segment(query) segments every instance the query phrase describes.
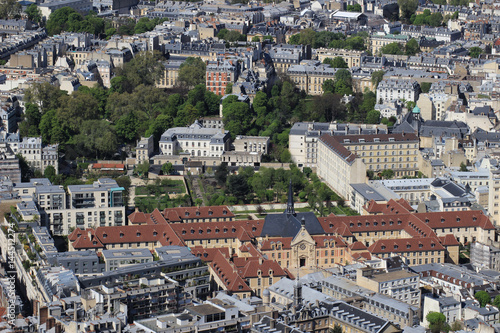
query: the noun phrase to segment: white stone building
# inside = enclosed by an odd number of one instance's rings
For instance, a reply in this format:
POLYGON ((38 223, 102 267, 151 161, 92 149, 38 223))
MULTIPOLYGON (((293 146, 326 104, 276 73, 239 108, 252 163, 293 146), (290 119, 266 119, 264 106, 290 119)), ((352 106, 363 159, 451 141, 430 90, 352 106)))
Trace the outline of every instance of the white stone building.
POLYGON ((379 84, 377 88, 377 103, 388 103, 397 100, 401 100, 417 102, 420 91, 420 87, 416 80, 394 79, 383 79, 379 84))

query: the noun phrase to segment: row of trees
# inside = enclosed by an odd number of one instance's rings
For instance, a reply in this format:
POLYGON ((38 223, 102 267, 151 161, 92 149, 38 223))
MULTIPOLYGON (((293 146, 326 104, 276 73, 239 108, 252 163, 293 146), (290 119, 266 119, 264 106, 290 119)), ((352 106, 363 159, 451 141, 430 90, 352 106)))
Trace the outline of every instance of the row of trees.
MULTIPOLYGON (((64 7, 54 11, 47 20, 46 24, 47 34, 54 35, 64 31, 73 32, 86 32, 104 38, 108 38, 115 34, 126 35, 138 34, 153 30, 155 26, 162 23, 165 19, 156 18, 152 19, 145 17, 141 18, 137 21, 133 19, 121 19, 117 28, 113 26, 111 20, 98 17, 95 12, 90 12, 88 15, 84 16, 70 7, 64 7)), ((30 20, 43 24, 40 11, 36 5, 32 4, 27 8, 26 12, 30 20)))
POLYGON ((229 171, 226 164, 222 163, 215 172, 215 178, 217 183, 223 190, 223 192, 216 192, 208 196, 209 205, 234 204, 238 203, 263 202, 286 202, 289 182, 291 179, 293 194, 302 201, 308 201, 313 207, 317 207, 321 203, 331 201, 339 201, 340 197, 336 194, 317 177, 309 168, 305 168, 303 172, 293 164, 290 165, 290 169, 286 170, 282 168, 276 169, 262 167, 257 174, 252 167, 240 168, 237 175, 229 175, 229 171))
POLYGON ((395 42, 386 45, 381 48, 380 51, 381 54, 402 55, 407 55, 411 56, 415 55, 420 52, 420 48, 418 42, 413 38, 412 38, 405 45, 395 42))
POLYGON ((298 44, 309 45, 314 48, 328 47, 333 48, 341 48, 353 50, 366 50, 365 42, 369 34, 365 32, 360 32, 354 35, 347 37, 345 34, 326 31, 317 32, 310 28, 309 28, 301 31, 301 32, 290 37, 289 44, 300 45, 298 44))

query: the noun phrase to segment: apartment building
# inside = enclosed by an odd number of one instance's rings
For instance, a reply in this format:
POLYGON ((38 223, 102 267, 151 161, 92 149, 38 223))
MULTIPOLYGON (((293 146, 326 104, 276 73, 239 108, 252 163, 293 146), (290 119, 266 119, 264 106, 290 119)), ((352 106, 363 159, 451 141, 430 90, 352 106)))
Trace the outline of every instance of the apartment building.
POLYGON ((404 47, 406 44, 410 39, 410 37, 405 35, 397 35, 391 34, 381 35, 377 34, 370 36, 369 42, 371 49, 373 55, 376 55, 380 53, 380 49, 386 45, 390 44, 395 42, 402 45, 404 47))
POLYGON ((500 225, 500 207, 499 209, 500 201, 500 170, 489 170, 489 185, 488 208, 488 212, 494 225, 496 226, 500 225))
POLYGON ((434 39, 437 41, 443 41, 447 43, 452 42, 461 38, 462 32, 459 30, 451 30, 447 28, 443 27, 433 27, 423 26, 407 25, 403 24, 401 27, 401 35, 408 36, 414 38, 418 40, 422 37, 425 37, 427 39, 434 39))
POLYGON ((365 181, 367 168, 365 163, 352 152, 341 144, 335 137, 328 134, 324 134, 319 138, 318 151, 317 173, 319 177, 323 179, 325 183, 340 195, 345 198, 349 198, 350 192, 350 184, 355 183, 362 183, 365 181))
POLYGON ((222 96, 226 94, 226 88, 228 84, 231 84, 236 82, 238 78, 241 71, 241 67, 240 62, 234 59, 226 59, 219 61, 208 61, 206 68, 206 89, 218 95, 222 96))
POLYGON ((53 185, 46 179, 33 179, 28 183, 20 183, 13 188, 18 192, 21 197, 26 197, 30 198, 37 204, 42 225, 48 226, 52 233, 58 235, 68 235, 73 228, 87 228, 101 226, 124 225, 125 209, 123 201, 123 194, 124 188, 118 186, 115 180, 107 178, 100 178, 91 185, 69 185, 66 192, 62 186, 53 185))
POLYGON ((399 134, 385 134, 335 136, 334 138, 347 149, 360 158, 366 166, 367 170, 371 170, 377 173, 389 169, 393 170, 396 177, 409 176, 415 176, 418 170, 419 139, 417 135, 412 133, 407 134, 403 133, 399 134))
POLYGON ((289 67, 291 66, 300 64, 302 60, 307 60, 311 59, 311 45, 297 45, 279 44, 272 47, 269 51, 269 56, 271 57, 273 65, 276 71, 282 73, 286 73, 289 67))
POLYGON ((337 57, 341 57, 345 61, 349 68, 354 67, 360 67, 362 59, 362 57, 366 55, 366 52, 362 51, 354 50, 339 49, 323 48, 318 48, 320 49, 315 49, 315 53, 317 58, 321 63, 328 58, 333 59, 337 57))
POLYGON ((42 16, 48 19, 51 13, 58 9, 65 7, 69 7, 85 15, 89 13, 92 9, 92 1, 88 0, 59 0, 43 3, 38 6, 41 12, 42 16))
POLYGON ((152 135, 148 137, 141 137, 137 144, 136 149, 136 164, 139 164, 149 160, 152 155, 154 151, 154 142, 153 135, 152 135))
POLYGON ((19 143, 18 148, 18 153, 22 154, 28 163, 30 165, 36 169, 38 169, 43 173, 46 167, 50 165, 54 167, 57 175, 58 171, 58 144, 44 146, 42 143, 42 137, 38 137, 36 138, 25 138, 19 143))
POLYGON ((347 301, 355 296, 359 301, 352 304, 367 311, 398 324, 402 327, 409 326, 418 325, 420 318, 420 310, 417 306, 409 304, 403 301, 384 295, 361 286, 354 282, 346 278, 338 276, 331 276, 321 281, 322 293, 332 297, 335 299, 347 301))
POLYGON ((394 101, 400 100, 411 101, 415 102, 418 100, 420 91, 420 86, 417 81, 413 80, 401 79, 383 79, 379 84, 376 91, 378 103, 390 103, 394 101))
POLYGON ((417 307, 420 308, 421 293, 419 283, 420 285, 420 278, 418 274, 413 273, 403 270, 379 273, 375 269, 367 267, 365 268, 358 269, 357 274, 356 283, 360 286, 381 294, 386 295, 417 307))
POLYGON ((318 61, 312 61, 308 64, 291 65, 286 72, 290 78, 297 86, 300 90, 304 90, 307 94, 314 95, 319 95, 323 94, 323 83, 327 80, 335 81, 335 74, 337 69, 329 67, 331 65, 322 64, 318 61))
POLYGON ((232 144, 235 151, 242 152, 249 152, 267 154, 269 149, 270 139, 269 137, 257 136, 248 136, 238 135, 235 139, 232 144))
POLYGON ((182 152, 190 153, 190 156, 207 157, 220 157, 224 151, 228 151, 230 147, 230 135, 228 131, 215 128, 204 128, 197 120, 193 124, 188 127, 179 127, 171 128, 164 132, 161 137, 159 142, 159 146, 161 154, 170 156, 177 155, 182 152))
POLYGON ((164 70, 163 76, 156 85, 159 88, 173 88, 179 84, 178 79, 178 75, 180 67, 184 61, 178 60, 170 60, 166 62, 163 62, 164 70))
POLYGON ((104 307, 104 311, 113 311, 120 308, 125 304, 127 311, 127 318, 130 323, 136 320, 144 319, 156 315, 171 312, 177 312, 182 311, 187 305, 191 304, 191 296, 186 293, 176 282, 166 277, 161 276, 143 277, 122 282, 111 283, 88 289, 84 291, 85 297, 89 300, 95 300, 96 303, 104 307))
POLYGON ((14 153, 6 143, 0 143, 0 179, 8 179, 13 182, 17 183, 21 182, 21 171, 18 159, 14 153))
POLYGON ((487 243, 477 242, 471 243, 470 250, 470 260, 472 265, 476 268, 480 269, 493 270, 497 271, 500 270, 500 245, 496 242, 491 241, 487 243))
POLYGON ((318 141, 323 134, 340 135, 358 135, 387 133, 387 126, 383 125, 356 124, 344 123, 335 123, 297 122, 292 127, 289 134, 289 149, 294 163, 301 167, 305 166, 310 167, 317 167, 318 141))

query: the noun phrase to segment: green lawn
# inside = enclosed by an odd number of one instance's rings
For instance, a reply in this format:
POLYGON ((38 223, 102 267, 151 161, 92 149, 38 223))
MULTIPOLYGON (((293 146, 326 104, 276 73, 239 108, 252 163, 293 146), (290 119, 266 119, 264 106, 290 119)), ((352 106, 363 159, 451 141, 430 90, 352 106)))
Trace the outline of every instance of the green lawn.
POLYGON ((165 209, 166 208, 172 208, 175 206, 174 202, 169 200, 168 196, 164 196, 159 199, 157 199, 153 197, 135 197, 135 206, 139 208, 140 211, 145 212, 150 212, 157 208, 161 210, 165 209))

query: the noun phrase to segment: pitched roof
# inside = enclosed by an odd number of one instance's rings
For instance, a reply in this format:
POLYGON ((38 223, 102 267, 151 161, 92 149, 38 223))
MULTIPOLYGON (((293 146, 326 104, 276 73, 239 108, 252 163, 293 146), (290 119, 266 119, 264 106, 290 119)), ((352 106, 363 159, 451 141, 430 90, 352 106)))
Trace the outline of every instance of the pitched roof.
POLYGON ((387 239, 379 240, 372 244, 368 249, 369 252, 373 254, 384 253, 391 253, 423 251, 440 251, 444 250, 444 248, 436 237, 422 237, 418 238, 411 238, 391 239, 387 239))
POLYGON ((225 289, 234 292, 251 292, 252 290, 237 273, 237 270, 220 251, 214 256, 214 260, 209 264, 212 270, 223 284, 225 289))
POLYGON ((438 237, 440 241, 443 246, 459 246, 460 244, 456 238, 453 234, 447 234, 447 235, 439 237, 438 237))
POLYGON ((197 247, 191 248, 191 252, 202 260, 208 262, 212 262, 217 254, 220 252, 225 258, 229 258, 230 256, 229 248, 225 247, 217 248, 204 248, 200 246, 201 247, 197 247))
POLYGON ((489 218, 482 211, 476 210, 478 211, 460 211, 438 212, 415 213, 414 216, 424 222, 430 227, 434 229, 441 228, 473 227, 479 227, 485 230, 496 230, 489 218))
POLYGON ((351 164, 355 160, 356 156, 356 154, 355 154, 346 148, 333 136, 328 134, 325 134, 320 137, 320 141, 322 142, 333 151, 348 163, 351 164))
POLYGON ((265 222, 260 236, 265 236, 276 237, 280 236, 285 237, 294 237, 300 230, 302 226, 302 220, 304 220, 306 230, 312 235, 318 235, 326 233, 313 212, 307 212, 290 214, 285 212, 280 214, 270 214, 266 215, 265 222))
POLYGON ((264 220, 241 220, 239 221, 209 222, 183 223, 174 223, 169 225, 176 233, 180 237, 185 241, 188 240, 216 239, 235 238, 243 237, 244 238, 239 240, 247 240, 247 236, 251 238, 260 236, 264 220))
POLYGON ((163 216, 170 222, 180 222, 186 219, 213 219, 218 217, 223 218, 233 218, 235 215, 229 210, 228 206, 222 205, 224 206, 213 206, 191 207, 185 207, 167 208, 163 210, 163 216))

